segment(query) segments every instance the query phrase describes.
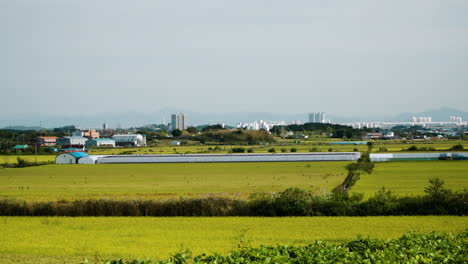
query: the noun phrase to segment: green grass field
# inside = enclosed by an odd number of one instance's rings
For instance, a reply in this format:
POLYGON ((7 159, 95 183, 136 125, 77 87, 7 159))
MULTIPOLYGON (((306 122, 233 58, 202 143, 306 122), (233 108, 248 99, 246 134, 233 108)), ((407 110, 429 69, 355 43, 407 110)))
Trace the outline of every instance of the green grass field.
POLYGON ((428 184, 428 179, 438 177, 444 180, 447 188, 454 190, 461 190, 468 187, 468 161, 404 161, 400 162, 391 162, 375 163, 375 167, 372 174, 368 175, 362 175, 355 185, 351 188, 353 192, 363 192, 367 198, 372 195, 382 187, 384 186, 387 190, 391 190, 400 195, 420 195, 424 194, 424 189, 428 184))
POLYGON ((238 198, 244 198, 252 192, 263 192, 281 191, 289 187, 298 187, 311 190, 317 193, 326 193, 341 183, 346 175, 345 165, 350 162, 282 162, 280 163, 221 163, 187 164, 111 164, 89 165, 48 165, 35 167, 0 169, 0 199, 15 199, 33 201, 92 199, 106 198, 111 199, 157 199, 182 196, 203 196, 213 194, 238 198))
POLYGON ((128 218, 96 217, 77 218, 55 217, 0 217, 0 262, 5 263, 63 263, 68 259, 78 263, 84 256, 90 259, 123 258, 151 258, 155 259, 166 258, 169 254, 180 250, 189 249, 196 253, 227 252, 236 248, 239 241, 243 239, 245 244, 250 246, 283 244, 294 245, 302 245, 311 243, 316 240, 335 242, 349 240, 359 234, 373 238, 396 238, 409 231, 421 232, 447 232, 458 233, 468 228, 468 217, 444 216, 440 217, 320 217, 248 218, 235 217, 219 218, 128 218))

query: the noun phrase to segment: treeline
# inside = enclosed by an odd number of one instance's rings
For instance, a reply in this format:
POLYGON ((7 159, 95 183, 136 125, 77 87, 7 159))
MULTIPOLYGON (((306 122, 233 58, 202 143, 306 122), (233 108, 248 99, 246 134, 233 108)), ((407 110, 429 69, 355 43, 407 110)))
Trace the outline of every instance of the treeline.
MULTIPOLYGON (((61 137, 65 136, 69 132, 73 132, 77 129, 73 126, 66 126, 68 127, 56 128, 53 130, 42 130, 38 131, 34 130, 26 130, 4 129, 0 129, 0 154, 4 155, 13 154, 34 154, 35 152, 34 145, 38 137, 43 136, 52 136, 61 137), (28 144, 33 146, 27 149, 13 150, 12 147, 19 144, 28 144)), ((37 154, 49 154, 54 152, 48 147, 37 147, 37 154)))
POLYGON ((215 142, 227 144, 232 144, 236 143, 254 145, 252 144, 270 143, 275 141, 273 136, 265 130, 251 130, 237 129, 235 130, 209 130, 197 136, 193 137, 194 140, 198 140, 202 143, 209 142, 215 142))
POLYGON ((236 263, 240 264, 259 263, 324 263, 328 264, 341 263, 434 263, 465 263, 468 258, 468 252, 466 248, 468 243, 468 231, 457 235, 430 233, 432 234, 423 234, 409 233, 397 239, 384 240, 358 237, 350 241, 338 243, 330 243, 318 241, 305 246, 289 246, 285 245, 269 246, 261 246, 257 248, 253 248, 241 241, 238 245, 238 249, 224 255, 217 253, 193 256, 190 250, 181 251, 172 255, 167 259, 159 261, 143 260, 125 260, 119 259, 106 261, 105 264, 181 264, 190 263, 195 264, 200 263, 227 264, 236 263))
POLYGON ((468 190, 457 192, 444 188, 444 181, 434 177, 425 191, 426 195, 420 196, 401 197, 383 188, 372 197, 367 200, 363 200, 363 194, 345 192, 336 190, 327 195, 317 196, 308 191, 296 188, 292 188, 276 193, 259 193, 253 194, 246 200, 241 200, 219 197, 180 199, 163 201, 141 200, 118 201, 110 200, 89 200, 46 202, 30 202, 10 200, 0 200, 0 215, 5 216, 365 216, 408 215, 468 215, 468 190))
POLYGON ((299 132, 305 132, 324 133, 328 136, 335 138, 339 138, 358 139, 362 138, 363 134, 372 130, 366 129, 355 129, 350 126, 341 125, 337 124, 319 123, 307 123, 303 124, 294 124, 283 126, 274 126, 270 131, 278 136, 279 136, 286 131, 299 132))

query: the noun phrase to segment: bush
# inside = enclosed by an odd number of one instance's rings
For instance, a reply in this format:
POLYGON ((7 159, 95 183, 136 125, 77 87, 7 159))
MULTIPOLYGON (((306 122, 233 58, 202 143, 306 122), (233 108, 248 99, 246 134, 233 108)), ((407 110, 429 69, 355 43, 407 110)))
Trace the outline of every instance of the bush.
POLYGON ((417 146, 413 145, 408 148, 406 149, 409 151, 418 151, 419 150, 417 146))
POLYGON ((245 153, 246 149, 245 151, 245 148, 240 147, 236 147, 231 149, 232 153, 245 153))
POLYGON ((252 148, 250 148, 246 151, 249 153, 254 153, 254 149, 252 148))
POLYGON ((460 143, 458 144, 457 144, 451 147, 450 150, 455 151, 462 151, 464 150, 464 146, 460 143))
POLYGON ((314 147, 310 149, 309 152, 319 152, 320 150, 316 147, 314 147))
POLYGON ((297 148, 294 148, 294 147, 290 149, 290 152, 297 152, 297 148))
POLYGON ((287 149, 285 148, 281 148, 281 152, 283 153, 287 152, 287 149))
POLYGON ((272 148, 268 149, 268 152, 271 153, 275 153, 276 151, 276 149, 275 148, 272 148))

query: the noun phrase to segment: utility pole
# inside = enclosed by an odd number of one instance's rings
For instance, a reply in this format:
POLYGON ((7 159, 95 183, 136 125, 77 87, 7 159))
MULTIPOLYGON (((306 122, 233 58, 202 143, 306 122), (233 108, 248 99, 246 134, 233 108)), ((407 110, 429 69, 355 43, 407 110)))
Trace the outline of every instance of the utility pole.
POLYGON ((35 145, 35 165, 37 165, 37 140, 36 138, 35 145))

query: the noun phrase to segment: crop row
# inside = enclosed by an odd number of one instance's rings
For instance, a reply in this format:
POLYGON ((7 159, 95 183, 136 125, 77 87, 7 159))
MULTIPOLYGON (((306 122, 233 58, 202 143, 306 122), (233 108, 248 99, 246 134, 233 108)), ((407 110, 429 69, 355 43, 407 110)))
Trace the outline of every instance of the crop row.
POLYGON ((226 255, 216 254, 202 254, 193 257, 190 251, 179 252, 164 260, 154 262, 150 260, 111 260, 104 263, 109 264, 164 264, 203 263, 215 263, 219 264, 242 263, 465 263, 468 258, 468 232, 465 232, 455 236, 446 234, 419 234, 409 233, 398 239, 389 240, 373 239, 359 237, 351 241, 339 244, 332 244, 318 241, 306 246, 263 246, 256 248, 244 247, 240 240, 239 249, 226 255))

